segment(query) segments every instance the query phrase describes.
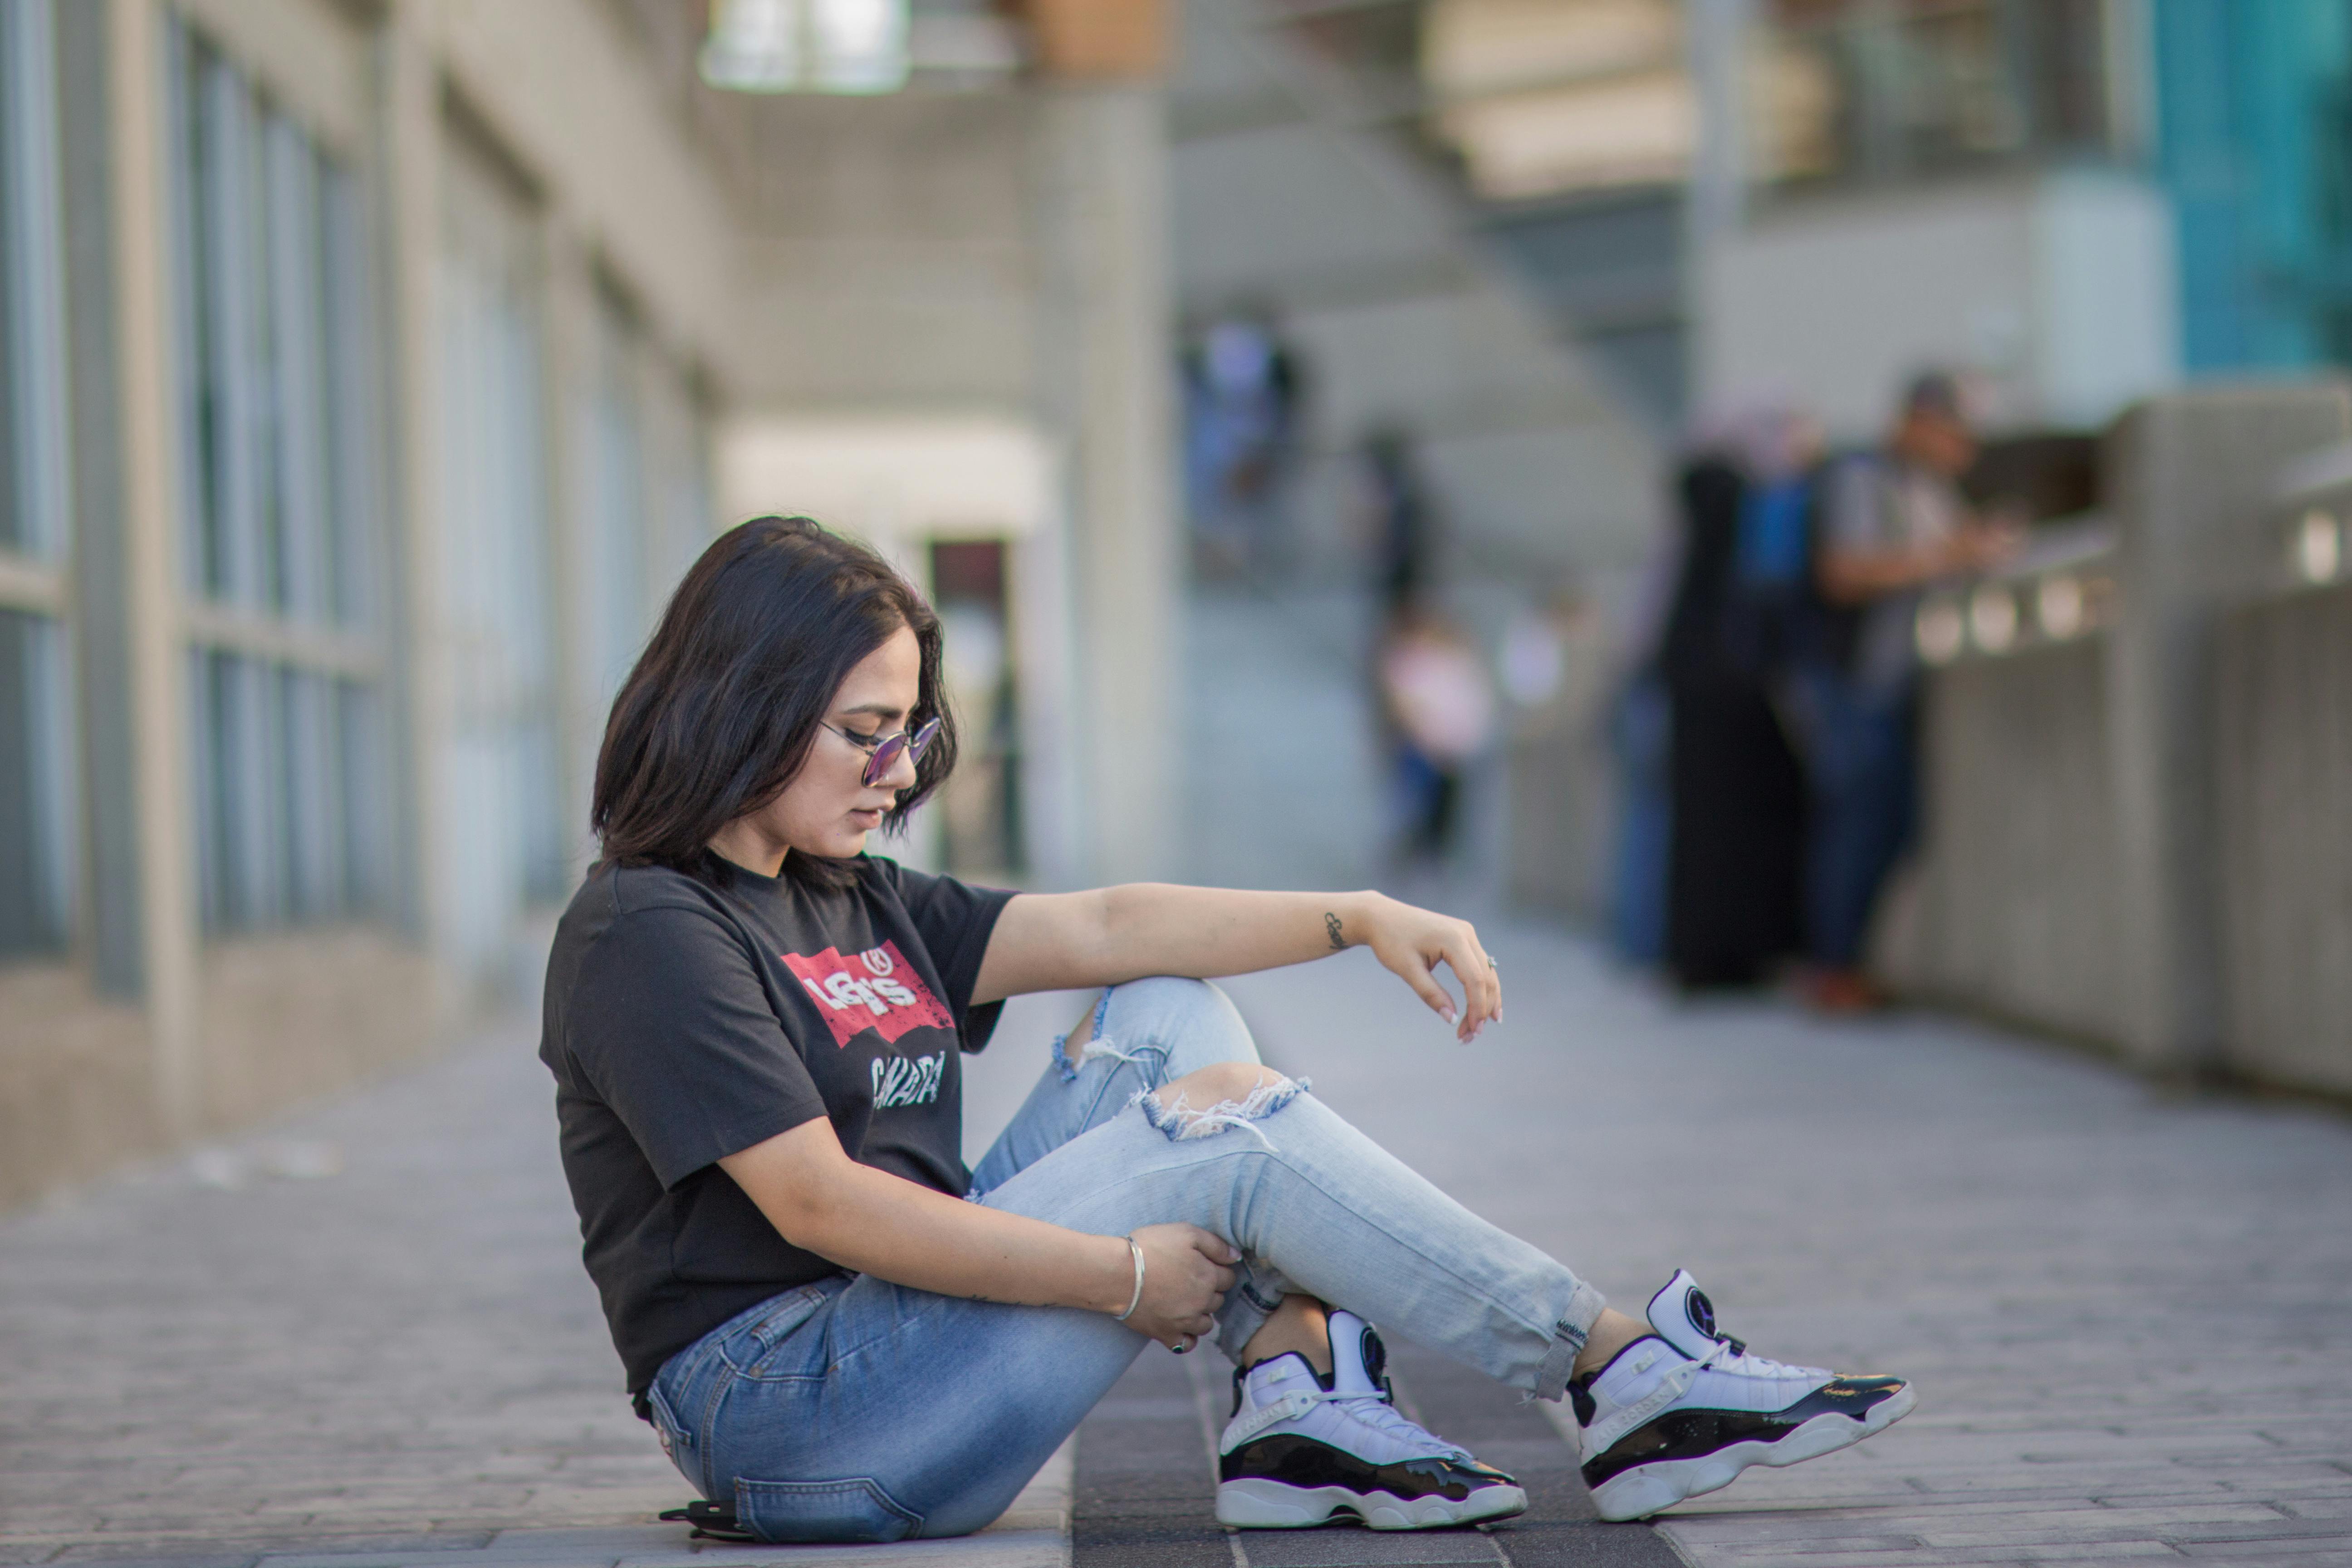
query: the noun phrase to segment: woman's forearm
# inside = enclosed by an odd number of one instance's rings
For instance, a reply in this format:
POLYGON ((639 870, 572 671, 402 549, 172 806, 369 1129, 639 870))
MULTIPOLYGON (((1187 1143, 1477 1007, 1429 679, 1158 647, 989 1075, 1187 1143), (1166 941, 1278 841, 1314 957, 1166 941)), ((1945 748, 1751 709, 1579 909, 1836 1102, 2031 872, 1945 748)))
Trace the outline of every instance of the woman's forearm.
POLYGON ((1107 977, 1123 981, 1154 973, 1211 978, 1290 965, 1331 954, 1366 940, 1369 908, 1382 896, 1373 892, 1326 893, 1243 890, 1139 882, 1101 890, 1103 957, 1107 977))
POLYGON ((1466 1040, 1500 1015, 1501 993, 1496 970, 1468 922, 1403 904, 1377 892, 1306 893, 1241 890, 1139 883, 1076 893, 1018 896, 1004 906, 980 967, 971 999, 979 1004, 1032 992, 1113 984, 1156 974, 1210 979, 1299 963, 1358 945, 1366 946, 1466 1040), (1439 964, 1451 969, 1464 994, 1460 1007, 1434 976, 1439 964))
POLYGON ((1129 1302, 1134 1286, 1131 1256, 1122 1237, 1092 1236, 966 1202, 840 1155, 836 1141, 828 1159, 803 1128, 723 1160, 722 1164, 788 1242, 853 1271, 940 1294, 1027 1305, 1067 1306, 1117 1313, 1129 1302))

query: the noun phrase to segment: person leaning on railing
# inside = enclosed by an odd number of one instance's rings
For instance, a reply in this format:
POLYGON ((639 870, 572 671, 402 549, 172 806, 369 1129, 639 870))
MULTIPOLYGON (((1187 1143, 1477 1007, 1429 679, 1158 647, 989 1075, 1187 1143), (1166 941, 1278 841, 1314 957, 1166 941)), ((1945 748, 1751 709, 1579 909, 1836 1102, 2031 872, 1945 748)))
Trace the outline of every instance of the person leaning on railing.
POLYGON ((1887 876, 1910 844, 1916 829, 1916 611, 1923 589, 1937 581, 1990 569, 2016 553, 2022 531, 2014 519, 1975 516, 1957 486, 1979 450, 1956 377, 1929 372, 1912 382, 1883 450, 1849 456, 1832 463, 1820 480, 1812 556, 1822 623, 1799 663, 1794 682, 1811 803, 1804 893, 1809 998, 1819 1007, 1837 1013, 1868 1007, 1877 999, 1862 969, 1870 919, 1887 876))

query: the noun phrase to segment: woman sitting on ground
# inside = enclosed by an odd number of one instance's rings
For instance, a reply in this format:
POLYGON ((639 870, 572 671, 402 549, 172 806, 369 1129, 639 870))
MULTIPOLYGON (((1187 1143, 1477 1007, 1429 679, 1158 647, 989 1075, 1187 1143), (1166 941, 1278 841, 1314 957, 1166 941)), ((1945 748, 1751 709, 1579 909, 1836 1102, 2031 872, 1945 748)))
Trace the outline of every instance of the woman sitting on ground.
POLYGON ((993 1521, 1151 1339, 1181 1354, 1210 1339, 1236 1363, 1234 1409, 1222 1439, 1217 1517, 1227 1525, 1284 1528, 1347 1518, 1405 1530, 1506 1517, 1526 1507, 1512 1479, 1404 1417, 1388 1398, 1370 1320, 1542 1399, 1573 1398, 1587 1478, 1604 1519, 1634 1519, 1727 1483, 1749 1463, 1789 1464, 1869 1436, 1911 1408, 1907 1385, 1768 1362, 1717 1331, 1706 1297, 1682 1274, 1650 1301, 1646 1322, 1613 1311, 1565 1266, 1476 1218, 1258 1058, 1242 1019, 1205 977, 1266 969, 1364 944, 1468 1042, 1502 1013, 1499 974, 1470 924, 1367 893, 1321 895, 1138 885, 1047 896, 982 889, 866 855, 868 835, 900 821, 949 774, 957 743, 941 689, 940 622, 879 557, 803 520, 760 518, 719 538, 688 574, 614 707, 597 767, 592 819, 604 852, 562 919, 547 976, 542 1056, 557 1079, 562 1158, 629 1390, 685 1477, 769 1542, 862 1541, 963 1534, 993 1521), (959 1052, 982 1047, 1007 996, 1081 987, 1107 988, 975 1171, 961 1163, 959 1052), (1459 1007, 1435 975, 1442 963, 1464 990, 1459 1007))

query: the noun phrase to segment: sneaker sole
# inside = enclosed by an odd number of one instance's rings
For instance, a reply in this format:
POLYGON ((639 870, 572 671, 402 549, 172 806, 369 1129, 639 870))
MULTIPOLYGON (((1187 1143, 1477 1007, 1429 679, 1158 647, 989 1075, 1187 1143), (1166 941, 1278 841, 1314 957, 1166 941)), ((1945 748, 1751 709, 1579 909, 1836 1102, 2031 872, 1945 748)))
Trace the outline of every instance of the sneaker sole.
POLYGON ((1260 1479, 1242 1479, 1220 1483, 1214 1516, 1222 1526, 1250 1529, 1297 1529, 1321 1526, 1339 1518, 1353 1518, 1373 1531, 1406 1531, 1441 1528, 1509 1517, 1524 1511, 1528 1503, 1523 1488, 1497 1485, 1480 1488, 1460 1500, 1436 1496, 1405 1500, 1388 1493, 1361 1494, 1343 1487, 1307 1489, 1260 1479))
POLYGON ((1874 1406, 1860 1420, 1836 1413, 1816 1416, 1774 1442, 1742 1441, 1699 1458, 1662 1462, 1626 1470, 1592 1490, 1601 1519, 1612 1522, 1644 1519, 1685 1500, 1725 1488, 1747 1468, 1758 1464, 1783 1468, 1843 1449, 1883 1431, 1916 1406, 1916 1390, 1909 1384, 1874 1406))

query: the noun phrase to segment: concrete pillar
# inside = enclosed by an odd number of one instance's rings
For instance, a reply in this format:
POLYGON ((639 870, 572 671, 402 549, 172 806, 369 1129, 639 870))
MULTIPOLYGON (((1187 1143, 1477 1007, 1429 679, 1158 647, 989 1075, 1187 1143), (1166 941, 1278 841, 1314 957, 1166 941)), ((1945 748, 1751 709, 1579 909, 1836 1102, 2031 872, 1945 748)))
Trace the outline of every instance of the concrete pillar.
POLYGON ((170 264, 163 109, 164 16, 157 0, 112 0, 107 8, 109 119, 115 133, 110 186, 116 355, 113 370, 121 389, 121 546, 130 638, 126 671, 131 703, 133 792, 139 860, 138 923, 156 1098, 163 1126, 175 1138, 196 1131, 203 1111, 203 1067, 198 1023, 198 917, 188 749, 188 691, 179 541, 176 374, 170 326, 170 264))
POLYGON ((540 226, 545 286, 542 405, 546 411, 547 542, 559 765, 557 785, 567 857, 567 883, 578 881, 592 858, 584 824, 588 821, 595 752, 600 742, 607 701, 601 639, 614 635, 614 628, 597 626, 597 590, 591 446, 598 368, 597 286, 587 238, 562 218, 543 213, 540 226))
POLYGON ((122 557, 131 626, 126 664, 131 699, 134 813, 139 838, 139 942, 155 1068, 155 1100, 169 1134, 186 1139, 203 1117, 203 1064, 197 1024, 197 921, 193 813, 188 805, 188 661, 181 622, 181 552, 174 500, 179 465, 169 294, 169 203, 164 198, 163 9, 152 0, 115 0, 108 7, 108 119, 113 126, 113 307, 115 310, 115 377, 122 389, 122 557))
POLYGON ((1695 258, 1710 240, 1737 228, 1743 218, 1749 176, 1747 128, 1746 61, 1755 0, 1693 0, 1685 7, 1685 53, 1698 110, 1697 141, 1686 190, 1686 233, 1695 258))
POLYGON ((2123 926, 2125 1047, 2146 1067, 2190 1074, 2219 1064, 2223 1024, 2220 883, 2215 831, 2214 620, 2221 606, 2263 583, 2275 564, 2263 503, 2281 462, 2352 434, 2352 397, 2342 385, 2300 384, 2221 387, 2160 397, 2134 407, 2116 426, 2105 449, 2105 490, 2122 533, 2117 570, 2123 612, 2107 637, 2105 681, 2121 882, 2116 906, 2123 926))
POLYGON ((1041 392, 1049 422, 1070 437, 1066 534, 1073 608, 1072 763, 1078 786, 1075 880, 1099 883, 1163 876, 1171 864, 1178 795, 1174 752, 1181 580, 1172 459, 1172 310, 1167 258, 1168 148, 1163 96, 1157 87, 1128 83, 1065 83, 1041 89, 1038 205, 1043 251, 1041 392))
MULTIPOLYGON (((433 951, 446 955, 449 891, 436 870, 443 862, 435 853, 447 805, 437 785, 451 716, 454 674, 447 639, 440 635, 443 536, 437 524, 441 480, 437 433, 440 340, 436 277, 443 240, 441 79, 431 51, 428 17, 420 0, 406 0, 388 9, 379 37, 382 185, 381 223, 387 382, 393 390, 392 506, 387 510, 385 552, 394 577, 388 664, 399 683, 393 694, 404 780, 397 835, 398 894, 405 924, 433 951)), ((456 1018, 467 1004, 458 984, 460 965, 436 963, 433 1016, 439 1024, 456 1018)))

